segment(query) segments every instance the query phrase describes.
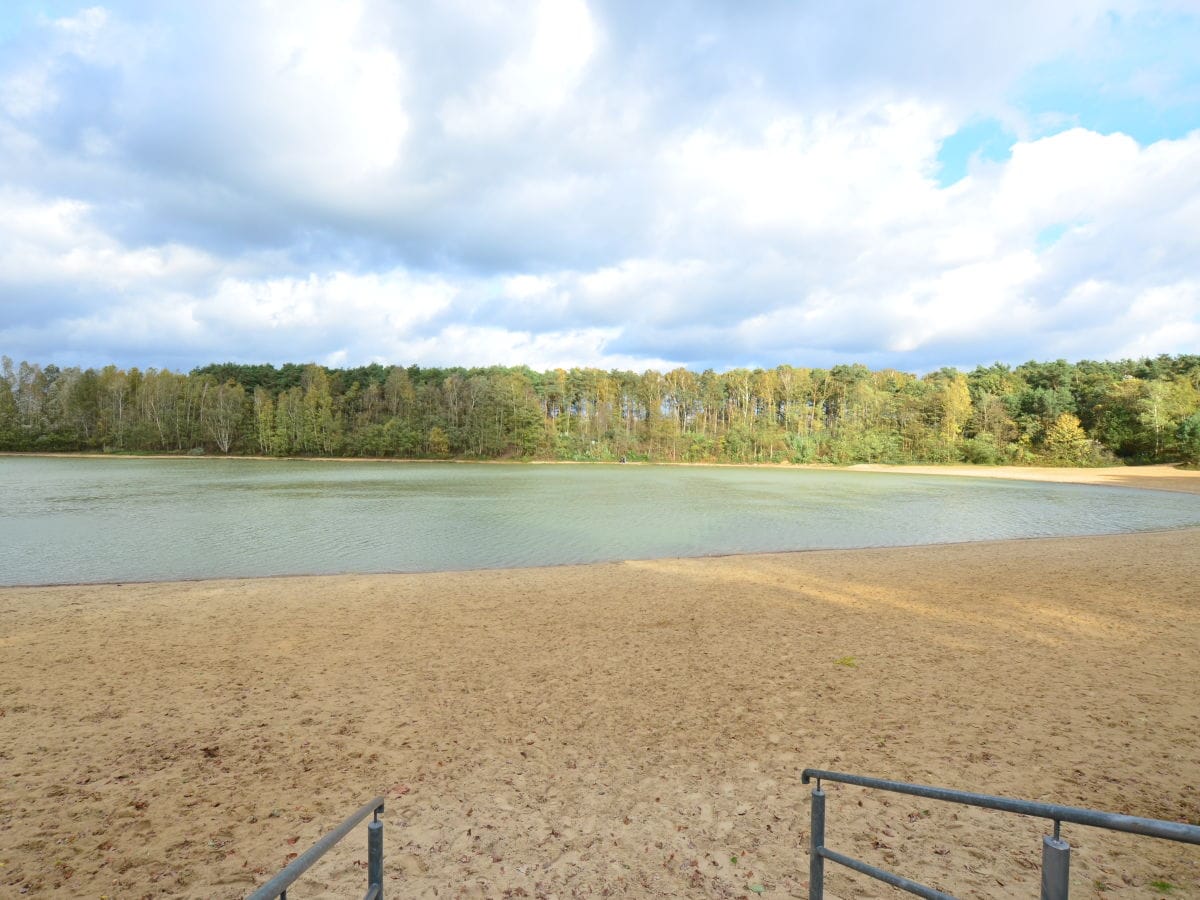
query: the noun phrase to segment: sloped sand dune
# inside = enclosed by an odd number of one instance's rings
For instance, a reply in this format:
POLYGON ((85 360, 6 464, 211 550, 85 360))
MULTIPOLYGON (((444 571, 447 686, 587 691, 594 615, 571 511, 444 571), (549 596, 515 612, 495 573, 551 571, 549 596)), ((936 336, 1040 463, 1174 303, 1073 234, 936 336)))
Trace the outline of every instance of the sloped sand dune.
MULTIPOLYGON (((336 577, 0 589, 0 896, 241 897, 375 792, 386 792, 387 889, 391 897, 753 896, 746 887, 762 885, 766 896, 806 896, 808 801, 799 771, 814 766, 1200 823, 1200 530, 1150 534, 403 576, 336 577)), ((1036 897, 1042 822, 829 785, 829 845, 966 897, 1036 897)), ((1074 847, 1072 897, 1200 897, 1200 849, 1066 825, 1074 847)), ((365 832, 359 830, 301 884, 296 897, 350 896, 365 885, 365 832)), ((828 897, 891 897, 883 887, 830 867, 828 897)))

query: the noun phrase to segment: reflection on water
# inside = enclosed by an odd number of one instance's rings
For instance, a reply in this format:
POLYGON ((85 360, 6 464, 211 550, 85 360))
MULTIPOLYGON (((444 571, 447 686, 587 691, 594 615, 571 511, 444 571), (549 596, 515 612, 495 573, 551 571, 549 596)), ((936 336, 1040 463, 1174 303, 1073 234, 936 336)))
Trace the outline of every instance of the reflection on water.
POLYGON ((0 584, 172 579, 309 573, 422 571, 765 551, 874 546, 1148 530, 1200 524, 1200 498, 1192 495, 1104 487, 836 471, 648 466, 533 466, 226 460, 57 459, 0 457, 0 584))

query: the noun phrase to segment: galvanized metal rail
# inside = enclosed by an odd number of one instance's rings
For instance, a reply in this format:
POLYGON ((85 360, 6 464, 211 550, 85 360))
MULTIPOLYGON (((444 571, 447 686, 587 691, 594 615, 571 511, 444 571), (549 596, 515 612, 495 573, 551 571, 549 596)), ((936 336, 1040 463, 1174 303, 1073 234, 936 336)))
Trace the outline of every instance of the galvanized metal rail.
POLYGON ((955 900, 952 896, 824 847, 825 794, 820 785, 823 780, 1053 820, 1053 836, 1043 836, 1041 900, 1068 900, 1070 845, 1060 835, 1061 824, 1065 822, 1200 845, 1200 827, 1183 823, 1124 815, 1081 808, 1001 797, 815 769, 804 769, 801 782, 817 781, 811 796, 810 875, 809 900, 823 900, 824 864, 826 859, 929 900, 955 900))
POLYGON ((363 900, 383 900, 383 825, 378 816, 384 811, 384 796, 378 796, 362 806, 265 884, 248 896, 247 900, 287 900, 289 887, 330 849, 343 838, 368 816, 374 814, 373 820, 368 824, 368 890, 363 900))

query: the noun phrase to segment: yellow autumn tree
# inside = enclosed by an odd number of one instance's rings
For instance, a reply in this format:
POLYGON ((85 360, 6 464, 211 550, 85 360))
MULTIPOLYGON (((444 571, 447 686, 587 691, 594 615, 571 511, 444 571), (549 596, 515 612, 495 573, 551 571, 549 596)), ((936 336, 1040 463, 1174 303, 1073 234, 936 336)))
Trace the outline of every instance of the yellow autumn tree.
POLYGON ((439 426, 435 426, 429 431, 428 438, 428 442, 429 454, 434 457, 444 457, 449 456, 450 452, 449 439, 447 433, 439 426))
POLYGON ((1080 464, 1086 462, 1091 455, 1090 441, 1078 417, 1070 413, 1061 413, 1047 428, 1045 439, 1045 446, 1050 455, 1057 461, 1070 464, 1080 464))

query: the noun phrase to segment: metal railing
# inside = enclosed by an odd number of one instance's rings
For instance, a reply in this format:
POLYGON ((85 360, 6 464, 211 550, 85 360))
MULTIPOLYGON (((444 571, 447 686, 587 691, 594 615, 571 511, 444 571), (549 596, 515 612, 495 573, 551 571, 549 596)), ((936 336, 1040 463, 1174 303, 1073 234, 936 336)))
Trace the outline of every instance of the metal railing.
POLYGON ((1043 836, 1042 857, 1041 900, 1068 900, 1070 845, 1060 837, 1060 825, 1065 822, 1200 845, 1200 827, 1183 823, 1124 815, 1081 808, 980 794, 814 769, 804 769, 801 782, 817 781, 811 796, 810 875, 809 900, 823 900, 825 860, 830 860, 865 875, 929 900, 956 900, 953 896, 829 849, 825 845, 825 792, 820 788, 823 780, 1053 820, 1053 836, 1043 836))
POLYGON ((373 813, 373 819, 368 825, 368 890, 363 900, 383 900, 383 824, 378 817, 384 810, 384 796, 378 796, 365 804, 288 865, 268 882, 248 896, 247 900, 287 900, 288 888, 306 871, 365 818, 373 813))

